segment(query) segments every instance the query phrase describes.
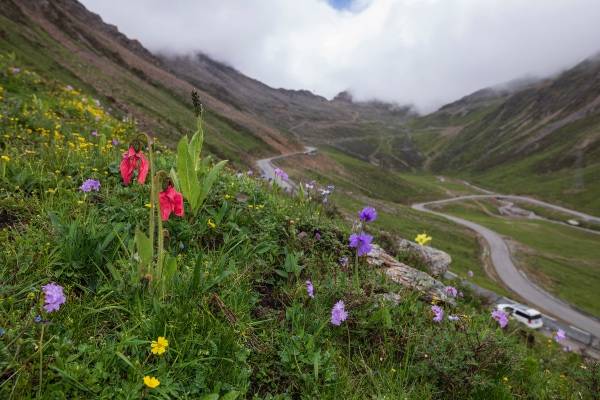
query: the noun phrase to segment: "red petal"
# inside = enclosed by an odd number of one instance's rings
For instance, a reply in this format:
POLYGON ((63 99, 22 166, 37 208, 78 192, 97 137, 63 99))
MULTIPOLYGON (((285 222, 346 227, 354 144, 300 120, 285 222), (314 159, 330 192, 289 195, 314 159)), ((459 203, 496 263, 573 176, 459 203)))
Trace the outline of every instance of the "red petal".
POLYGON ((180 217, 184 215, 183 198, 182 194, 174 190, 173 202, 173 206, 175 215, 180 216, 180 217))
POLYGON ((159 195, 159 202, 162 220, 164 221, 168 220, 170 215, 173 210, 173 208, 170 200, 168 197, 168 188, 167 191, 160 192, 159 195))
POLYGON ((129 158, 124 155, 124 156, 120 164, 120 170, 123 181, 125 185, 129 185, 131 181, 131 178, 133 173, 133 169, 130 162, 129 158))
POLYGON ((141 151, 137 153, 137 156, 140 160, 140 164, 138 174, 138 179, 137 179, 140 184, 144 184, 147 175, 149 170, 149 162, 141 151))

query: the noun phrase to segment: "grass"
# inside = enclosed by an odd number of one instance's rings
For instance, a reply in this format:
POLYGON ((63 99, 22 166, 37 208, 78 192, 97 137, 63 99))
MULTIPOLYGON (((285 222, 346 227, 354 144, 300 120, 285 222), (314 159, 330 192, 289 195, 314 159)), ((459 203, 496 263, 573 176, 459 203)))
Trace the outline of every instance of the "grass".
MULTIPOLYGON (((163 398, 193 399, 398 398, 415 399, 444 398, 510 399, 515 397, 572 399, 594 396, 600 376, 600 367, 533 335, 526 346, 527 333, 514 324, 502 331, 475 299, 460 300, 456 306, 443 305, 447 313, 460 314, 460 321, 433 323, 429 304, 419 299, 419 294, 381 279, 381 273, 360 264, 358 286, 352 271, 339 265, 338 257, 352 255, 346 244, 350 229, 345 220, 328 217, 322 205, 299 197, 289 197, 262 182, 228 171, 220 175, 199 214, 192 218, 186 201, 184 216, 165 220, 165 250, 175 267, 166 276, 140 275, 140 261, 146 257, 134 241, 135 228, 147 229, 149 185, 122 185, 118 165, 128 142, 141 134, 135 125, 112 116, 87 93, 65 88, 65 83, 44 78, 20 65, 16 74, 14 61, 0 56, 0 163, 0 282, 0 397, 4 399, 33 398, 163 398), (41 308, 46 300, 40 287, 52 281, 64 287, 67 302, 50 314, 41 308), (329 324, 331 306, 342 299, 350 316, 340 327, 329 324), (78 187, 89 177, 102 183, 99 192, 83 193, 78 187), (152 354, 151 343, 162 336, 170 342, 164 355, 152 354), (401 294, 397 305, 382 300, 381 294, 392 292, 401 294), (155 389, 143 385, 144 376, 156 377, 161 382, 155 389), (307 278, 315 285, 315 299, 308 298, 305 287, 307 278), (318 229, 321 240, 311 235, 318 229)), ((170 150, 156 143, 152 146, 155 170, 168 170, 176 163, 170 150)))
POLYGON ((447 204, 442 208, 446 212, 473 221, 490 228, 517 243, 517 259, 528 274, 534 277, 541 286, 568 302, 594 315, 600 316, 600 293, 596 290, 600 285, 600 237, 596 234, 589 233, 566 226, 546 221, 508 218, 498 215, 491 203, 486 201, 447 204))

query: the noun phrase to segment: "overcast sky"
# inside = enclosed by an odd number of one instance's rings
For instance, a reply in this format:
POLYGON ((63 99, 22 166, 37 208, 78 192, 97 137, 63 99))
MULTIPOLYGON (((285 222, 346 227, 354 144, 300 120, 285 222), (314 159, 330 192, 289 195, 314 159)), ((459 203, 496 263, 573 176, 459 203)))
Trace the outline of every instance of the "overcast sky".
POLYGON ((201 51, 236 68, 243 73, 275 87, 306 89, 330 97, 348 88, 359 99, 373 98, 415 104, 422 111, 427 111, 481 88, 526 76, 543 76, 560 71, 600 51, 600 0, 247 0, 80 0, 91 10, 100 14, 106 22, 117 25, 122 32, 141 41, 149 50, 176 53, 201 51))

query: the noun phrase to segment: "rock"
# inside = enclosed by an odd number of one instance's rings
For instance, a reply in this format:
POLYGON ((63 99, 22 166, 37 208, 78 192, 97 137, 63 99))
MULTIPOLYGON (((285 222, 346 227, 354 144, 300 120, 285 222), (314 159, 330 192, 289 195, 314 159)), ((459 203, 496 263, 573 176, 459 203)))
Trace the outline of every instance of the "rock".
POLYGON ((408 288, 421 292, 425 298, 429 301, 434 299, 452 304, 455 303, 454 299, 446 295, 445 290, 445 285, 424 272, 411 267, 400 262, 390 255, 377 245, 373 245, 371 250, 367 256, 367 261, 370 266, 378 268, 383 268, 386 275, 394 282, 408 288))
POLYGON ((389 293, 385 293, 376 295, 376 298, 388 303, 389 303, 395 306, 401 303, 401 297, 400 295, 396 293, 391 292, 389 293))
POLYGON ((427 267, 430 273, 434 276, 442 276, 448 269, 452 260, 450 255, 440 250, 427 246, 422 246, 414 242, 405 239, 401 239, 397 242, 399 251, 406 251, 419 257, 427 267))

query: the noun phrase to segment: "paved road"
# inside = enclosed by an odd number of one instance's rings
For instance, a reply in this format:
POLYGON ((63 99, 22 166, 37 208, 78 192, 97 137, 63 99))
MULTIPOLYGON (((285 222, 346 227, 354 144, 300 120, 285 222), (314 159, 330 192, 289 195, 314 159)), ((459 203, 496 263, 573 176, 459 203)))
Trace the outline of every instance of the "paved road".
POLYGON ((305 146, 304 150, 296 152, 284 154, 268 158, 257 160, 256 164, 260 171, 263 176, 267 179, 272 180, 276 182, 285 190, 291 191, 295 188, 295 184, 290 180, 284 181, 279 178, 275 176, 275 167, 272 163, 273 160, 275 160, 292 156, 302 154, 308 154, 317 150, 315 147, 305 146))
POLYGON ((529 280, 525 275, 520 272, 514 264, 507 244, 501 236, 492 230, 470 221, 457 217, 428 209, 427 206, 471 199, 490 198, 501 198, 513 200, 525 201, 564 212, 586 220, 600 222, 600 218, 583 213, 522 196, 492 194, 463 196, 424 203, 413 204, 411 208, 437 215, 464 226, 476 232, 484 238, 488 244, 492 262, 501 280, 513 291, 532 305, 576 327, 584 330, 600 338, 600 321, 576 310, 540 288, 529 280))

